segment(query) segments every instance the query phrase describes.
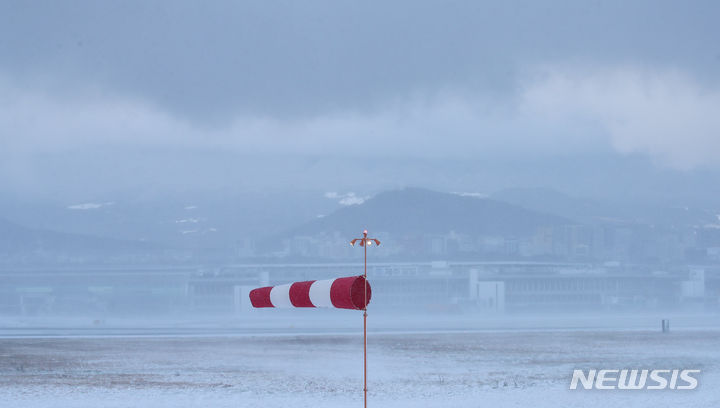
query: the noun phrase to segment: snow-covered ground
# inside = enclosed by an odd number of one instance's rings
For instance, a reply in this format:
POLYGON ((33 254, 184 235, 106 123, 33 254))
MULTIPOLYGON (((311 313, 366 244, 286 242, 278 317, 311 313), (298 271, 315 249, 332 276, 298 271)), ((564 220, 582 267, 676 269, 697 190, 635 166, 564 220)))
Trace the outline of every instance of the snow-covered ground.
MULTIPOLYGON (((676 330, 665 335, 656 330, 535 330, 417 333, 372 333, 369 342, 369 407, 649 407, 720 407, 720 331, 708 328, 699 330, 676 330), (611 390, 568 390, 570 378, 574 368, 668 368, 701 368, 697 390, 611 390)), ((134 337, 0 338, 0 406, 12 407, 362 407, 362 339, 357 333, 300 335, 287 333, 254 335, 134 337)))

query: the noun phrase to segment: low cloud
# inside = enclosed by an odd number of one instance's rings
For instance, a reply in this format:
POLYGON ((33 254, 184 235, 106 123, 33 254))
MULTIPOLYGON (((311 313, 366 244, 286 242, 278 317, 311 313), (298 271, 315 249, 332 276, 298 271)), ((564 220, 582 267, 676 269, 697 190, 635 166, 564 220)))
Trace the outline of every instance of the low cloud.
MULTIPOLYGON (((698 166, 720 164, 720 158, 717 153, 720 149, 720 90, 699 83, 687 74, 677 70, 659 70, 634 67, 619 67, 600 69, 591 69, 574 67, 552 68, 547 68, 526 89, 523 95, 523 107, 535 115, 540 114, 555 122, 558 127, 576 122, 594 123, 606 133, 612 147, 621 153, 640 153, 649 155, 664 164, 681 169, 691 169, 698 166)), ((575 128, 575 132, 583 132, 583 128, 575 128)))
POLYGON ((327 192, 323 195, 329 199, 336 200, 339 204, 344 206, 357 205, 364 203, 368 199, 371 197, 367 196, 358 196, 353 192, 343 193, 345 194, 334 192, 327 192))
POLYGON ((114 205, 114 202, 95 203, 89 202, 91 203, 84 203, 71 205, 67 206, 67 209, 72 210, 92 210, 99 209, 103 207, 114 205))
POLYGON ((618 67, 596 69, 584 67, 556 65, 533 71, 515 94, 497 101, 483 95, 467 95, 451 91, 433 95, 417 95, 396 100, 375 112, 338 112, 292 120, 240 115, 223 125, 210 126, 186 120, 145 101, 110 95, 91 89, 80 90, 69 96, 42 89, 19 88, 0 76, 0 149, 6 154, 63 151, 95 146, 168 147, 174 148, 233 149, 244 153, 319 156, 323 155, 388 158, 474 158, 500 155, 511 158, 552 156, 613 149, 622 154, 639 153, 651 156, 660 163, 681 169, 720 164, 716 152, 720 147, 720 90, 704 86, 687 74, 680 71, 618 67))

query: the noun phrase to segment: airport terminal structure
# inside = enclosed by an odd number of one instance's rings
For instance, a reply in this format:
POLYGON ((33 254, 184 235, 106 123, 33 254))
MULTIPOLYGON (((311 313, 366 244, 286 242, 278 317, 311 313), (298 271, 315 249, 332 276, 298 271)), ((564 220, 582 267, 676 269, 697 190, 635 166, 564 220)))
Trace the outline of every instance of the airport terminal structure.
MULTIPOLYGON (((662 310, 671 308, 692 311, 710 311, 720 309, 720 266, 672 266, 663 268, 642 265, 529 262, 460 262, 437 261, 374 263, 368 267, 368 277, 373 286, 373 309, 419 310, 430 312, 501 313, 548 310, 561 311, 662 310)), ((94 315, 122 315, 166 313, 202 313, 231 314, 244 313, 249 307, 247 293, 251 288, 297 281, 357 275, 362 273, 362 263, 309 263, 305 264, 243 264, 215 266, 155 266, 3 267, 0 271, 0 314, 25 316, 74 314, 79 311, 94 315)))

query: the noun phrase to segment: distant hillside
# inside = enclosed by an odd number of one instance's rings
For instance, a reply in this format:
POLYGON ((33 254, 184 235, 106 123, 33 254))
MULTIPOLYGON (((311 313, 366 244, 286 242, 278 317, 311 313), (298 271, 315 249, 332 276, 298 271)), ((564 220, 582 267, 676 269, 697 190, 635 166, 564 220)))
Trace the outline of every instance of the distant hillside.
POLYGON ((405 189, 380 193, 362 204, 345 207, 327 216, 320 218, 291 231, 291 235, 314 235, 319 233, 336 231, 348 236, 356 235, 363 226, 375 232, 382 231, 398 236, 420 233, 440 234, 452 231, 474 235, 526 236, 533 234, 538 227, 558 225, 569 223, 565 218, 533 211, 514 205, 490 199, 463 196, 414 188, 405 189))
POLYGON ((166 247, 199 252, 208 250, 233 248, 238 241, 248 236, 263 237, 282 232, 298 225, 299 220, 310 220, 321 214, 327 214, 342 206, 335 200, 331 200, 318 191, 304 192, 255 192, 231 194, 215 191, 203 193, 158 193, 141 191, 134 195, 130 194, 101 197, 81 197, 71 201, 61 202, 42 200, 30 200, 3 195, 0 190, 0 217, 27 228, 48 231, 57 231, 89 237, 103 237, 132 242, 151 242, 166 247))
POLYGON ((613 222, 643 224, 686 226, 699 226, 716 222, 716 213, 704 209, 687 207, 673 207, 661 202, 650 204, 635 203, 631 200, 620 204, 591 199, 574 197, 552 189, 544 188, 515 188, 502 190, 491 195, 490 198, 539 212, 564 216, 581 223, 592 224, 613 222))
POLYGON ((489 196, 490 198, 515 205, 535 211, 551 214, 560 215, 579 221, 586 222, 597 219, 613 217, 618 217, 625 214, 620 214, 618 209, 612 207, 589 199, 577 198, 555 190, 547 188, 514 188, 501 190, 489 196))
POLYGON ((105 238, 28 228, 0 218, 0 255, 15 256, 37 252, 63 254, 79 256, 102 253, 118 253, 148 249, 149 245, 139 242, 105 238))

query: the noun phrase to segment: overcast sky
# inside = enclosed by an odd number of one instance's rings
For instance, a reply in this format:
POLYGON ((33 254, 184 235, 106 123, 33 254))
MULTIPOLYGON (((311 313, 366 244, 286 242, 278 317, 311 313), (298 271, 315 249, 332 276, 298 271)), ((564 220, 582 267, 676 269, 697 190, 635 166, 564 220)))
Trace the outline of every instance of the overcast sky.
MULTIPOLYGON (((363 159, 392 174, 392 185, 421 184, 428 169, 433 172, 427 183, 468 189, 541 184, 572 168, 549 171, 545 181, 519 175, 498 175, 494 183, 478 184, 468 178, 468 168, 447 163, 501 162, 514 169, 532 166, 548 171, 561 158, 581 161, 587 156, 588 173, 604 171, 617 160, 642 162, 659 172, 713 172, 720 168, 720 3, 713 1, 501 1, 391 2, 353 1, 161 2, 7 1, 0 1, 0 184, 7 191, 48 191, 53 186, 75 193, 127 188, 144 183, 169 188, 233 185, 324 188, 381 187, 349 170, 363 159)), ((481 164, 468 167, 490 179, 481 164)))

